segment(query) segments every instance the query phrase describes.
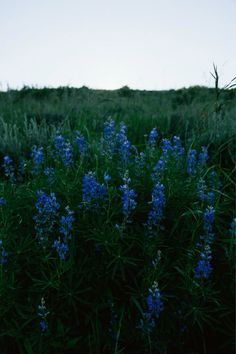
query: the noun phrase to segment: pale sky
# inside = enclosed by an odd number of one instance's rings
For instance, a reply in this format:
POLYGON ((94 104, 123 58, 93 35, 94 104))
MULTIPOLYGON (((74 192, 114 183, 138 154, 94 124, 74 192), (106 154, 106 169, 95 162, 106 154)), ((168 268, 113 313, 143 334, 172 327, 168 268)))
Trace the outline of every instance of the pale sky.
POLYGON ((68 85, 74 87, 86 86, 97 89, 116 89, 126 85, 134 89, 157 90, 186 87, 197 85, 213 86, 214 82, 210 75, 213 62, 218 66, 221 86, 229 82, 236 74, 236 0, 0 0, 0 91, 9 88, 20 88, 24 85, 42 87, 46 86, 53 87, 68 85))

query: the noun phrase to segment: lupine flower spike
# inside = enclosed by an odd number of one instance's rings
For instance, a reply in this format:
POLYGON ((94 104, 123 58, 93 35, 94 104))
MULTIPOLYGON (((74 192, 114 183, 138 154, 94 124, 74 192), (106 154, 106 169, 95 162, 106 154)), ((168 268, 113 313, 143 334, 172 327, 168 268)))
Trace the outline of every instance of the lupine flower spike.
POLYGON ((7 263, 8 251, 7 253, 4 247, 3 248, 3 243, 1 239, 0 241, 0 265, 3 265, 7 263))
POLYGON ((40 244, 45 245, 45 241, 46 243, 48 239, 48 237, 52 231, 56 220, 58 210, 60 206, 56 199, 56 195, 52 192, 49 196, 44 192, 42 191, 38 191, 37 194, 37 200, 35 205, 37 210, 37 213, 33 218, 35 222, 35 228, 38 241, 40 244))
POLYGON ((145 312, 143 314, 143 320, 142 318, 138 327, 140 329, 141 329, 144 334, 148 334, 152 332, 156 326, 161 313, 163 310, 163 302, 161 298, 161 294, 159 289, 158 287, 158 283, 155 281, 153 284, 152 288, 149 289, 149 293, 146 299, 146 304, 147 308, 145 312))
POLYGON ((31 158, 33 162, 33 173, 38 173, 43 162, 44 158, 44 156, 43 147, 39 147, 33 146, 31 152, 31 158))
POLYGON ((38 315, 41 319, 39 324, 41 332, 46 332, 48 328, 47 316, 48 316, 50 312, 47 309, 45 305, 45 301, 43 297, 41 299, 41 303, 38 307, 38 315))
POLYGON ((153 128, 149 134, 147 142, 147 145, 153 148, 155 147, 156 142, 158 135, 156 128, 153 128))
POLYGON ((148 215, 147 225, 149 230, 153 230, 153 227, 158 226, 163 217, 163 210, 166 200, 164 191, 165 191, 164 185, 159 182, 154 186, 152 193, 152 201, 150 202, 151 206, 151 209, 148 215))
POLYGON ((3 161, 3 166, 2 164, 4 171, 4 173, 7 178, 9 178, 9 179, 11 183, 15 183, 15 177, 13 163, 12 159, 8 156, 4 156, 3 161))
POLYGON ((99 204, 104 198, 106 194, 106 189, 104 185, 103 184, 99 184, 96 180, 95 173, 91 171, 84 175, 84 176, 82 180, 82 206, 83 206, 87 209, 95 209, 99 207, 99 204))
POLYGON ((130 179, 128 175, 128 171, 127 170, 123 178, 123 180, 124 184, 119 187, 121 188, 119 188, 122 193, 121 200, 122 198, 122 210, 125 217, 127 219, 129 218, 130 214, 135 208, 137 204, 136 200, 135 199, 137 195, 134 190, 129 188, 130 179))
POLYGON ((195 278, 205 278, 205 279, 209 278, 210 275, 212 271, 211 259, 212 259, 210 246, 208 245, 207 244, 204 248, 204 249, 200 254, 200 258, 195 269, 195 278))

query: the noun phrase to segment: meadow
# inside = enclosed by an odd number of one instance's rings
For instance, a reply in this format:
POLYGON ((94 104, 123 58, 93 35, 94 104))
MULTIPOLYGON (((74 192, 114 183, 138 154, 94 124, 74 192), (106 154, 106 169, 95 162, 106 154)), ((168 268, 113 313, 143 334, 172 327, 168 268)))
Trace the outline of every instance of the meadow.
POLYGON ((199 87, 166 91, 137 91, 126 87, 112 91, 69 88, 43 89, 25 87, 19 91, 0 92, 0 230, 0 354, 92 353, 171 354, 234 353, 235 247, 236 222, 235 207, 235 180, 236 90, 199 87))

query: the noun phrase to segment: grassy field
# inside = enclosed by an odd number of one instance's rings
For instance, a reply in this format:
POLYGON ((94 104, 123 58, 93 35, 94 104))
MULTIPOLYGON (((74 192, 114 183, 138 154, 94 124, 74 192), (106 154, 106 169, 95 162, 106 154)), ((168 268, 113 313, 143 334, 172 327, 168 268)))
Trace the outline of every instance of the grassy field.
POLYGON ((38 89, 25 87, 20 91, 0 92, 0 269, 0 311, 1 315, 0 334, 0 354, 92 353, 171 354, 234 353, 234 278, 236 218, 235 211, 235 177, 236 89, 224 90, 195 87, 174 91, 138 91, 124 87, 116 91, 93 90, 83 87, 79 89, 64 87, 56 89, 38 89))

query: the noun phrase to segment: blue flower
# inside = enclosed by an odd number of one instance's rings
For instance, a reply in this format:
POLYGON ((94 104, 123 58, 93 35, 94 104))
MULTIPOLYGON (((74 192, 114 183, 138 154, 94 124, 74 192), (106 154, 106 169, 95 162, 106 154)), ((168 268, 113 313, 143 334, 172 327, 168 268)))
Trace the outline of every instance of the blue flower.
POLYGON ((68 206, 67 205, 66 210, 67 215, 65 216, 61 216, 60 221, 60 226, 61 224, 59 231, 63 236, 65 242, 69 237, 70 240, 70 233, 73 229, 74 215, 73 217, 74 212, 70 210, 68 206))
POLYGON ((211 206, 214 202, 215 198, 215 193, 210 191, 209 193, 207 190, 208 189, 205 180, 202 178, 200 178, 196 188, 198 197, 201 201, 209 203, 211 206))
POLYGON ((4 172, 5 176, 9 178, 11 183, 14 183, 15 181, 14 168, 12 163, 13 163, 12 159, 7 155, 5 157, 4 155, 3 161, 3 165, 2 165, 4 169, 4 172))
POLYGON ((36 209, 37 209, 39 214, 43 214, 46 213, 47 215, 54 216, 56 212, 59 208, 59 204, 56 199, 55 194, 52 192, 51 192, 48 197, 47 194, 44 192, 40 190, 36 192, 37 193, 36 209))
POLYGON ((4 164, 7 165, 9 165, 13 162, 11 158, 7 155, 5 157, 4 155, 3 161, 4 159, 4 164))
POLYGON ((52 184, 54 182, 54 178, 55 172, 54 168, 50 167, 46 167, 44 170, 44 175, 48 177, 47 180, 49 184, 52 184))
POLYGON ((35 228, 37 236, 39 242, 42 243, 46 242, 48 239, 48 235, 51 233, 56 220, 57 214, 57 212, 60 206, 56 199, 55 195, 52 191, 49 196, 44 192, 40 190, 38 191, 37 192, 37 200, 35 205, 37 210, 37 213, 33 218, 35 222, 35 228))
POLYGON ((107 183, 111 180, 111 176, 109 174, 105 173, 104 172, 104 176, 103 179, 104 177, 104 182, 107 183))
POLYGON ((121 123, 119 132, 116 135, 116 145, 117 151, 121 160, 123 163, 127 163, 129 158, 130 154, 131 145, 127 138, 126 133, 126 125, 123 123, 121 123))
POLYGON ((146 297, 147 309, 148 313, 150 313, 152 317, 157 318, 159 318, 160 314, 163 309, 163 301, 161 300, 161 296, 160 291, 158 287, 156 287, 152 289, 149 289, 149 294, 147 298, 146 297))
POLYGON ((61 135, 57 135, 56 137, 55 135, 54 141, 54 145, 57 152, 58 153, 60 154, 65 145, 65 140, 63 136, 61 135))
POLYGON ((109 159, 111 159, 115 151, 116 140, 115 137, 115 122, 112 120, 110 119, 104 123, 103 136, 103 142, 102 140, 103 146, 103 154, 109 159))
POLYGON ((144 335, 147 335, 153 332, 153 331, 156 326, 156 320, 151 317, 150 313, 146 312, 143 313, 143 317, 140 321, 139 325, 136 327, 141 330, 144 335))
POLYGON ((215 211, 213 207, 211 206, 209 206, 205 211, 203 217, 204 225, 204 229, 207 233, 211 233, 212 231, 212 225, 214 221, 215 215, 215 211))
POLYGON ((59 231, 62 236, 63 237, 59 237, 59 239, 53 241, 52 248, 56 249, 60 259, 64 261, 65 257, 69 250, 69 247, 68 242, 71 238, 71 232, 73 229, 74 215, 73 217, 74 212, 70 210, 68 206, 64 209, 66 210, 66 215, 61 216, 60 221, 60 226, 59 231))
POLYGON ((154 186, 152 193, 152 201, 150 202, 151 206, 151 209, 148 215, 147 226, 151 229, 155 226, 157 226, 160 222, 163 217, 163 210, 166 200, 164 190, 165 192, 165 188, 164 185, 159 182, 154 186))
POLYGON ((85 174, 82 180, 82 198, 83 204, 87 209, 92 208, 97 208, 99 205, 99 201, 100 201, 105 198, 106 193, 106 189, 104 185, 103 184, 99 184, 96 180, 95 173, 93 172, 87 172, 89 173, 85 174))
POLYGON ((198 161, 198 165, 201 167, 204 167, 205 166, 208 159, 209 158, 207 148, 204 146, 201 147, 202 151, 203 152, 199 153, 198 161))
POLYGON ((171 150, 172 152, 172 148, 171 141, 169 139, 163 138, 161 141, 161 145, 162 153, 163 157, 166 157, 171 150))
POLYGON ((7 263, 8 253, 3 246, 3 243, 1 239, 0 241, 0 265, 6 264, 7 263))
POLYGON ((40 323, 40 329, 42 332, 46 332, 48 328, 48 322, 47 324, 46 320, 41 320, 40 323))
POLYGON ((158 134, 156 128, 153 128, 149 134, 147 144, 148 145, 152 147, 154 147, 156 143, 156 138, 157 140, 158 134))
POLYGON ((135 157, 135 172, 137 176, 139 176, 143 174, 144 172, 145 166, 145 162, 146 156, 144 152, 140 152, 138 156, 137 154, 135 157))
POLYGON ((19 161, 18 168, 18 172, 21 177, 23 176, 25 172, 26 162, 24 159, 22 159, 19 161))
POLYGON ((0 207, 2 205, 6 205, 6 200, 2 197, 0 197, 0 207))
POLYGON ((41 319, 39 323, 40 330, 43 332, 46 332, 48 328, 47 317, 48 316, 50 312, 47 309, 45 305, 45 301, 43 297, 42 296, 40 305, 38 307, 38 315, 41 319))
POLYGON ((213 189, 217 189, 220 190, 222 186, 222 184, 220 180, 218 175, 217 175, 216 171, 213 170, 209 172, 207 176, 208 180, 208 182, 209 186, 213 189))
POLYGON ((64 261, 65 259, 65 257, 69 250, 69 248, 68 244, 62 241, 58 240, 54 240, 53 245, 52 243, 52 248, 56 249, 56 250, 58 254, 60 259, 64 261))
POLYGON ((174 156, 178 159, 184 155, 185 151, 186 150, 182 147, 182 143, 180 137, 176 136, 173 137, 172 152, 173 156, 174 156))
POLYGON ((31 157, 33 161, 34 166, 33 171, 33 172, 37 173, 39 170, 39 169, 43 162, 44 158, 44 156, 43 147, 39 147, 33 146, 31 150, 31 157))
POLYGON ((187 159, 187 173, 190 174, 194 174, 196 171, 196 160, 197 154, 196 150, 192 149, 191 149, 188 154, 187 159))
POLYGON ((72 159, 73 155, 73 151, 72 147, 70 143, 65 141, 64 137, 61 135, 57 135, 54 139, 54 144, 56 151, 57 154, 61 159, 63 163, 66 167, 68 167, 72 164, 73 160, 72 159))
POLYGON ((205 278, 205 279, 209 278, 210 275, 212 271, 211 259, 212 259, 210 246, 208 245, 206 245, 203 251, 203 252, 200 253, 200 258, 195 269, 194 273, 195 278, 205 278))
POLYGON ((154 167, 154 169, 153 169, 155 173, 159 177, 162 172, 164 172, 164 171, 166 167, 166 161, 161 157, 158 161, 154 167))
POLYGON ((113 138, 114 138, 115 130, 115 122, 112 120, 110 119, 104 123, 103 136, 105 140, 109 140, 113 138))
POLYGON ((65 166, 68 167, 72 164, 73 160, 72 158, 73 156, 73 150, 71 145, 68 141, 64 146, 61 153, 61 158, 65 166))
POLYGON ((77 145, 78 150, 81 155, 84 155, 87 149, 87 144, 84 136, 78 131, 76 136, 75 141, 77 145))
POLYGON ((161 313, 164 309, 160 291, 158 287, 158 283, 154 282, 153 286, 149 290, 149 294, 146 299, 147 310, 143 313, 143 318, 140 322, 139 328, 146 334, 151 333, 156 326, 158 318, 159 318, 161 313))
POLYGON ((129 188, 130 178, 129 179, 128 174, 127 171, 123 179, 124 184, 119 187, 119 188, 122 193, 121 200, 122 198, 122 211, 126 218, 128 218, 132 210, 134 210, 137 204, 136 200, 135 199, 137 195, 134 190, 129 188))

